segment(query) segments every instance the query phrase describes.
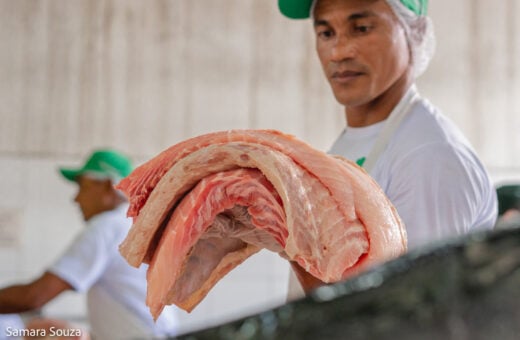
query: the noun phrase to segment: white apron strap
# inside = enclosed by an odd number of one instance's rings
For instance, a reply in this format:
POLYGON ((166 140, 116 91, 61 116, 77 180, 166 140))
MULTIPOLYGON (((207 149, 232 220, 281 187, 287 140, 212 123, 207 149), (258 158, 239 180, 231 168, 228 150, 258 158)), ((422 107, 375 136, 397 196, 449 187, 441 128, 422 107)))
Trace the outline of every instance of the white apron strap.
POLYGON ((379 157, 386 147, 390 139, 400 125, 402 121, 409 113, 414 105, 420 98, 415 85, 412 85, 403 98, 390 114, 385 123, 382 130, 377 138, 373 147, 363 164, 363 168, 369 173, 373 168, 379 157))

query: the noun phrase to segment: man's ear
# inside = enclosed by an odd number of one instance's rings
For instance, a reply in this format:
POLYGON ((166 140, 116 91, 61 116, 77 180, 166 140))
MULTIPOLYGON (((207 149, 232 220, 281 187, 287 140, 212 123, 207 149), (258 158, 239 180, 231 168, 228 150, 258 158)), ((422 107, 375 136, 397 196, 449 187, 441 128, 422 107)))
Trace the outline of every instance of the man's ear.
POLYGON ((113 185, 112 180, 108 179, 103 181, 103 187, 105 191, 111 191, 115 190, 113 185))
POLYGON ((114 187, 112 180, 108 179, 103 182, 103 195, 102 193, 103 201, 104 203, 106 208, 112 209, 116 206, 118 201, 116 189, 114 187))

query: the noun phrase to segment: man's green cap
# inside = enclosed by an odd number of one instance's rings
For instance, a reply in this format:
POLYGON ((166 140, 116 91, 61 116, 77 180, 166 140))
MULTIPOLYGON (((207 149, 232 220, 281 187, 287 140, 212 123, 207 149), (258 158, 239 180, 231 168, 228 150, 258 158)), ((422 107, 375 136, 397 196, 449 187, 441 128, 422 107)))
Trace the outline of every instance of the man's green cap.
MULTIPOLYGON (((310 17, 310 12, 313 0, 278 0, 278 5, 280 10, 282 14, 289 18, 294 19, 305 19, 310 17)), ((413 12, 419 16, 426 15, 427 11, 428 4, 428 0, 400 0, 401 3, 413 12)))
POLYGON ((89 157, 83 166, 79 168, 61 168, 59 169, 61 173, 67 180, 76 182, 78 176, 85 175, 98 179, 111 179, 114 183, 114 184, 131 173, 132 167, 130 159, 124 155, 114 150, 106 149, 94 151, 89 157))

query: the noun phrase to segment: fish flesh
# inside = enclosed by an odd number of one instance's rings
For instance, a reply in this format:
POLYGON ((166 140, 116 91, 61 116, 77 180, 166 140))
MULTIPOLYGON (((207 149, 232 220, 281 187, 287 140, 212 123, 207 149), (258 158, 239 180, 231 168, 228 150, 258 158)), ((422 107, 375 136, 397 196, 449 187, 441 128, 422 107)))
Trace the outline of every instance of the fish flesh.
POLYGON ((138 168, 117 186, 128 196, 130 203, 128 214, 134 218, 134 224, 120 247, 121 254, 133 267, 149 262, 147 304, 155 318, 166 304, 174 304, 188 311, 192 310, 224 275, 255 253, 262 249, 268 249, 293 262, 324 283, 336 282, 357 274, 373 266, 403 254, 406 250, 406 231, 395 209, 376 182, 361 168, 349 160, 328 155, 289 135, 270 130, 231 130, 199 136, 172 146, 138 168))

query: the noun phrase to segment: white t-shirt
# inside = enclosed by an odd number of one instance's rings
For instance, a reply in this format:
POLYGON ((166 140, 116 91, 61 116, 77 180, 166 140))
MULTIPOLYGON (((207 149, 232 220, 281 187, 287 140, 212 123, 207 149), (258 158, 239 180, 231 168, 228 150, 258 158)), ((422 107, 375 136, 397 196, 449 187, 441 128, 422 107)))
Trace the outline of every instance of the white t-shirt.
POLYGON ((84 292, 88 291, 87 300, 90 328, 95 339, 120 339, 147 338, 161 336, 175 335, 178 328, 176 310, 172 307, 166 307, 155 324, 145 303, 146 295, 146 274, 147 266, 143 265, 138 269, 130 266, 119 253, 118 246, 126 236, 131 225, 131 220, 126 217, 127 204, 122 204, 117 209, 96 215, 88 221, 85 229, 50 269, 49 271, 66 281, 78 292, 84 292))
MULTIPOLYGON (((443 115, 425 99, 420 99, 412 108, 410 113, 405 117, 391 138, 369 174, 377 181, 396 208, 406 227, 408 236, 408 248, 413 249, 427 244, 474 231, 493 228, 497 214, 497 203, 495 190, 486 171, 468 142, 456 126, 443 115)), ((331 148, 329 153, 343 156, 354 161, 367 156, 384 126, 385 121, 377 124, 361 128, 347 127, 331 148)))

